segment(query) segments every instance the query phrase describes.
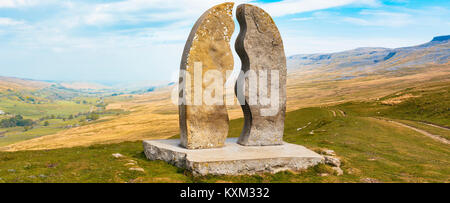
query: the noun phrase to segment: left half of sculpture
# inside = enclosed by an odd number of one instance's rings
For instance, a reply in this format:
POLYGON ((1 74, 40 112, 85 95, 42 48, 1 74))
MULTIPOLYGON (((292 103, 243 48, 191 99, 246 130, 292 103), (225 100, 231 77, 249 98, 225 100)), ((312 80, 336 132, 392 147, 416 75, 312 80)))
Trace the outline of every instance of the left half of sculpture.
POLYGON ((205 88, 213 83, 217 83, 217 85, 223 85, 227 78, 227 71, 233 71, 234 61, 232 51, 230 45, 230 39, 235 27, 232 13, 233 9, 234 3, 224 3, 215 6, 205 12, 197 21, 193 27, 185 45, 180 66, 179 95, 179 113, 180 135, 181 146, 190 149, 197 149, 216 148, 223 147, 228 134, 229 122, 227 110, 225 105, 224 92, 213 92, 213 98, 219 98, 217 102, 210 104, 204 99, 205 88), (205 76, 213 74, 213 77, 207 77, 205 76), (214 81, 207 80, 214 77, 214 81))

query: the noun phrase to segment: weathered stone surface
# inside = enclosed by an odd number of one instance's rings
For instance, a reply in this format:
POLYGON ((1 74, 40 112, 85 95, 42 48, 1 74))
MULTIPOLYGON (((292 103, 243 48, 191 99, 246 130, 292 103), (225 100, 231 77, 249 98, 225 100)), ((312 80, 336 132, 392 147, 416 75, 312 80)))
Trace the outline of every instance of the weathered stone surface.
POLYGON ((339 159, 335 157, 329 156, 324 156, 325 160, 325 164, 332 165, 330 166, 340 167, 341 163, 339 159))
MULTIPOLYGON (((213 70, 221 71, 224 83, 226 80, 226 70, 233 70, 234 62, 232 52, 230 46, 230 40, 231 36, 234 31, 234 23, 232 13, 234 3, 223 3, 212 8, 207 11, 198 19, 193 28, 186 43, 183 54, 180 69, 180 80, 179 87, 185 90, 180 92, 180 100, 185 101, 179 107, 179 116, 181 145, 189 149, 217 148, 223 146, 227 136, 228 132, 229 119, 225 104, 206 105, 204 102, 196 103, 194 99, 202 99, 203 94, 200 92, 194 92, 194 82, 200 86, 203 93, 207 84, 202 84, 202 74, 204 76, 206 71, 213 70), (201 75, 194 75, 194 70, 198 67, 200 63, 202 68, 201 75), (185 78, 187 72, 191 77, 185 78), (186 78, 186 82, 181 79, 186 78)), ((223 98, 225 95, 218 95, 223 98)))
POLYGON ((361 182, 366 183, 380 183, 382 182, 376 179, 370 178, 363 178, 362 180, 361 178, 361 182))
MULTIPOLYGON (((245 95, 245 105, 241 102, 245 120, 244 127, 238 142, 239 144, 251 146, 278 145, 283 143, 284 122, 286 109, 286 59, 282 40, 278 29, 270 15, 258 7, 247 4, 243 4, 238 6, 236 14, 241 29, 236 42, 235 48, 242 62, 241 70, 245 73, 250 70, 254 71, 260 78, 263 71, 267 71, 267 93, 269 97, 274 94, 271 89, 272 75, 274 71, 278 71, 279 89, 278 107, 271 116, 262 115, 262 110, 271 108, 274 104, 267 105, 263 105, 259 102, 256 104, 252 104, 249 91, 256 91, 255 89, 244 90, 250 86, 248 77, 240 75, 236 84, 236 95, 245 95), (245 84, 245 88, 241 87, 245 84), (239 81, 246 81, 240 83, 239 81)), ((265 92, 259 91, 262 85, 259 79, 256 93, 258 98, 263 97, 265 92)))
POLYGON ((323 162, 323 157, 316 153, 302 146, 286 143, 282 145, 270 146, 243 146, 236 143, 237 138, 228 138, 224 147, 222 148, 191 150, 179 146, 179 140, 154 140, 144 141, 144 150, 148 159, 153 160, 163 160, 176 166, 181 168, 185 168, 193 172, 194 175, 205 175, 209 174, 216 175, 237 175, 261 173, 269 172, 274 173, 286 170, 299 171, 323 162))
POLYGON ((336 156, 336 154, 334 150, 324 150, 324 154, 327 155, 332 156, 336 156))

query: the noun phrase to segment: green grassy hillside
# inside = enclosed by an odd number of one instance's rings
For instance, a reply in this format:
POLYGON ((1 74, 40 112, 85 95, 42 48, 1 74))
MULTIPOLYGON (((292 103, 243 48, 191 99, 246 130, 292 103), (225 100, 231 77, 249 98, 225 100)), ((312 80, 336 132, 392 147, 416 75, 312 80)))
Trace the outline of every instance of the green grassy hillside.
POLYGON ((436 124, 445 127, 450 127, 450 83, 437 83, 432 85, 409 88, 387 96, 380 98, 376 101, 364 102, 351 102, 340 105, 337 107, 347 110, 347 111, 360 116, 380 116, 398 119, 418 121, 436 124))
MULTIPOLYGON (((326 106, 301 109, 287 113, 284 140, 288 142, 303 145, 318 152, 328 149, 334 150, 343 162, 344 175, 338 177, 327 165, 320 165, 300 173, 284 172, 273 174, 263 174, 251 176, 217 176, 193 177, 189 172, 175 167, 162 161, 149 161, 145 158, 141 142, 127 142, 115 144, 36 151, 0 152, 0 182, 378 182, 450 182, 450 150, 449 145, 413 129, 421 130, 442 138, 450 139, 449 93, 450 85, 444 81, 410 88, 371 101, 349 102, 333 106, 326 106), (123 154, 124 158, 113 158, 114 153, 123 154), (129 170, 131 168, 141 168, 145 171, 129 170)), ((37 128, 24 132, 22 128, 10 128, 8 132, 0 134, 0 142, 3 138, 3 144, 46 134, 62 129, 67 125, 79 123, 85 116, 64 121, 60 119, 47 119, 40 122, 37 128), (49 122, 49 126, 43 126, 45 121, 49 122)), ((230 137, 238 137, 243 125, 243 119, 237 119, 230 122, 230 137)))
POLYGON ((56 133, 63 130, 73 127, 93 123, 86 121, 93 112, 101 117, 106 116, 115 115, 119 113, 123 113, 121 110, 117 111, 105 111, 106 102, 122 99, 120 96, 107 98, 91 96, 70 97, 64 98, 64 94, 60 92, 57 100, 49 99, 49 91, 40 90, 36 91, 12 91, 0 92, 0 110, 5 113, 0 116, 0 121, 3 119, 8 119, 18 114, 24 118, 33 120, 33 125, 27 128, 21 127, 0 126, 0 147, 22 141, 56 133))
MULTIPOLYGON (((116 144, 38 151, 0 152, 0 182, 365 182, 369 181, 392 182, 450 182, 450 148, 445 144, 436 141, 415 131, 371 116, 377 109, 386 111, 393 106, 385 106, 375 103, 352 103, 330 107, 302 109, 287 113, 285 133, 285 141, 306 146, 319 152, 324 149, 330 149, 335 150, 338 156, 342 159, 344 175, 336 176, 328 166, 320 165, 298 174, 287 172, 249 176, 216 176, 194 177, 187 171, 180 169, 161 161, 149 161, 145 158, 141 142, 128 142, 116 144), (121 153, 124 158, 113 158, 112 153, 121 153), (129 170, 138 167, 144 169, 144 172, 129 170), (326 176, 318 175, 325 173, 330 174, 326 176)), ((243 123, 241 119, 231 121, 230 130, 230 136, 238 136, 243 123)))
POLYGON ((104 120, 96 120, 103 117, 126 114, 127 112, 120 110, 99 110, 92 113, 85 113, 71 117, 52 118, 48 118, 36 120, 31 129, 24 129, 24 127, 0 128, 0 147, 15 143, 22 141, 40 137, 42 136, 54 134, 61 131, 66 130, 70 128, 79 126, 90 125, 106 121, 104 120), (96 117, 94 121, 92 117, 96 117))

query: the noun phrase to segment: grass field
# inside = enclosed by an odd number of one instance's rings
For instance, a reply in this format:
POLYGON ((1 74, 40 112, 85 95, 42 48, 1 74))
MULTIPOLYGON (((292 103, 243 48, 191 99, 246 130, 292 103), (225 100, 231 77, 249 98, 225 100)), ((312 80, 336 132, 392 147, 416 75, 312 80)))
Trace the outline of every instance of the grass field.
POLYGON ((0 147, 0 150, 7 150, 11 151, 33 149, 41 149, 64 148, 78 146, 89 146, 95 144, 105 144, 146 139, 160 139, 167 138, 173 135, 178 131, 177 127, 178 119, 176 111, 176 106, 171 103, 167 96, 166 92, 155 92, 148 95, 133 95, 131 101, 129 96, 125 96, 106 98, 104 102, 113 102, 106 107, 105 111, 110 112, 122 112, 118 114, 103 115, 98 121, 90 122, 85 125, 60 131, 56 133, 37 138, 15 143, 4 147, 0 147), (172 113, 165 113, 169 111, 172 113))
POLYGON ((4 146, 18 142, 35 138, 47 135, 53 134, 63 129, 60 127, 39 127, 25 132, 23 127, 15 127, 13 128, 0 128, 0 130, 4 132, 3 137, 0 137, 0 147, 4 146))
MULTIPOLYGON (((14 115, 20 115, 27 119, 32 119, 34 123, 32 128, 25 130, 24 127, 0 128, 0 147, 19 142, 57 133, 65 130, 71 126, 81 126, 97 122, 86 122, 86 113, 94 111, 103 117, 113 116, 117 114, 123 114, 124 110, 106 110, 97 103, 100 99, 97 97, 76 97, 69 100, 54 100, 38 99, 43 101, 40 103, 20 100, 17 95, 22 98, 29 98, 29 96, 22 96, 26 94, 14 92, 7 93, 3 92, 0 96, 0 109, 9 115, 0 115, 0 119, 8 118, 14 115), (48 126, 44 126, 44 122, 48 122, 48 126), (73 119, 67 119, 72 115, 73 119)), ((109 102, 120 101, 125 101, 130 98, 118 97, 110 97, 106 100, 109 102)), ((32 97, 36 99, 37 97, 32 97)))
MULTIPOLYGON (((64 126, 77 123, 75 120, 62 121, 62 119, 47 119, 50 125, 48 126, 42 126, 44 122, 39 122, 40 118, 53 115, 54 116, 59 116, 67 118, 70 115, 74 115, 81 112, 82 113, 87 112, 92 108, 92 104, 80 104, 70 101, 56 101, 51 103, 41 104, 34 104, 4 99, 0 99, 0 109, 13 115, 22 115, 24 118, 31 119, 36 122, 32 129, 25 131, 23 127, 5 128, 0 128, 0 132, 2 132, 2 136, 0 136, 0 147, 10 144, 43 136, 53 134, 64 129, 64 126)), ((2 119, 9 117, 3 115, 2 119)))
POLYGON ((430 133, 434 135, 438 135, 447 139, 450 140, 450 129, 448 129, 443 127, 427 124, 429 123, 418 122, 416 121, 406 120, 392 119, 395 121, 420 129, 430 133))
MULTIPOLYGON (((0 182, 364 182, 368 180, 384 182, 450 182, 450 148, 446 145, 435 141, 412 130, 395 125, 389 122, 355 114, 341 106, 320 107, 302 109, 287 113, 285 133, 285 141, 306 146, 314 150, 334 149, 343 162, 342 170, 346 173, 342 176, 335 176, 328 166, 320 165, 301 173, 283 172, 272 175, 264 174, 249 176, 216 176, 194 177, 188 172, 160 161, 149 161, 145 158, 141 142, 128 142, 115 144, 99 145, 50 150, 7 152, 0 152, 0 182), (126 157, 120 158, 113 158, 112 153, 121 153, 126 157), (144 172, 128 170, 133 167, 142 167, 144 172), (329 173, 330 175, 323 177, 318 174, 329 173), (339 110, 345 112, 343 115, 339 110)), ((231 120, 230 131, 230 136, 238 136, 242 125, 242 119, 231 120)), ((358 107, 354 103, 351 108, 354 112, 358 107)), ((360 105, 360 109, 366 109, 365 105, 360 105)))
MULTIPOLYGON (((176 106, 170 103, 169 90, 139 95, 104 98, 109 105, 104 110, 112 112, 97 121, 89 122, 75 128, 61 129, 70 122, 80 122, 74 121, 49 120, 50 126, 44 127, 41 122, 39 127, 26 132, 21 128, 12 128, 5 134, 1 134, 5 129, 0 130, 0 149, 17 152, 0 152, 0 182, 450 182, 450 149, 448 145, 412 129, 390 121, 394 121, 449 140, 450 112, 450 75, 447 67, 430 67, 430 71, 417 73, 381 76, 375 75, 347 80, 333 81, 321 81, 313 78, 301 80, 294 75, 290 77, 288 85, 288 111, 286 119, 284 140, 291 143, 300 144, 319 152, 325 149, 333 149, 343 162, 344 175, 336 176, 328 165, 320 165, 300 173, 284 172, 276 174, 262 174, 251 176, 216 176, 194 177, 188 172, 160 161, 147 161, 143 153, 141 139, 155 139, 176 138, 178 122, 176 106), (121 153, 126 157, 117 159, 112 156, 113 153, 121 153), (129 170, 138 167, 143 168, 144 172, 129 170)), ((243 125, 239 106, 233 106, 228 109, 231 120, 229 137, 238 137, 243 125)), ((62 103, 67 109, 61 111, 69 112, 79 107, 62 103)), ((29 114, 32 118, 39 108, 34 108, 29 114)))
POLYGON ((78 127, 82 126, 95 125, 99 123, 107 121, 111 117, 119 116, 120 115, 122 116, 127 114, 127 112, 120 110, 105 110, 107 111, 96 112, 99 116, 100 120, 91 121, 87 121, 86 115, 82 115, 72 119, 46 119, 42 121, 37 121, 33 128, 28 130, 24 130, 24 127, 0 128, 0 132, 2 132, 0 139, 0 147, 6 146, 12 144, 44 136, 56 134, 62 132, 78 127), (48 122, 48 126, 45 126, 45 122, 48 122))
MULTIPOLYGON (((443 97, 448 98, 448 94, 439 95, 434 89, 450 86, 450 66, 445 65, 432 65, 412 70, 398 70, 386 73, 378 73, 346 80, 336 80, 324 79, 324 74, 338 75, 340 73, 321 73, 295 72, 289 74, 287 86, 287 110, 292 111, 303 108, 310 107, 332 106, 357 101, 359 107, 366 102, 375 107, 368 110, 368 116, 374 117, 379 116, 374 108, 385 109, 383 114, 388 115, 390 119, 425 121, 440 125, 448 123, 445 119, 448 114, 448 103, 441 103, 433 106, 433 101, 422 100, 426 103, 417 105, 413 102, 408 106, 400 107, 405 103, 391 104, 382 104, 381 102, 390 102, 403 99, 414 99, 423 94, 434 94, 436 98, 443 97), (431 111, 435 107, 439 111, 440 117, 431 111), (428 115, 417 117, 422 110, 428 115), (418 112, 408 112, 415 109, 423 109, 418 112)), ((105 110, 122 110, 130 113, 120 116, 111 116, 94 125, 85 125, 37 138, 14 143, 0 148, 7 151, 50 149, 83 146, 89 146, 95 144, 110 144, 128 141, 134 141, 146 139, 164 139, 172 136, 178 132, 178 107, 171 102, 171 87, 162 90, 138 95, 124 95, 102 98, 107 105, 105 110)), ((239 105, 227 105, 230 119, 235 119, 243 116, 239 105)), ((364 110, 360 108, 354 115, 362 115, 364 110)), ((347 105, 350 112, 351 107, 347 105)), ((234 95, 233 90, 230 94, 234 95)))
POLYGON ((76 114, 80 112, 87 112, 92 108, 93 104, 78 104, 74 102, 70 101, 56 101, 51 103, 41 104, 33 104, 27 103, 8 100, 0 100, 0 109, 6 112, 13 114, 23 115, 25 118, 38 119, 44 116, 51 115, 58 115, 67 117, 72 114, 76 114))

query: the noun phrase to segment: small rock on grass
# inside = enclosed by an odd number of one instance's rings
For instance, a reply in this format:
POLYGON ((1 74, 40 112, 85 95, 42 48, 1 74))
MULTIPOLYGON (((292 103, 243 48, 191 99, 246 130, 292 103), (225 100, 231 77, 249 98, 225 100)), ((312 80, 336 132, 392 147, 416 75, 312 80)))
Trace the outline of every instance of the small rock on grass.
POLYGON ((119 153, 115 153, 111 155, 116 158, 120 158, 125 157, 121 154, 119 153))
POLYGON ((136 167, 134 168, 129 168, 129 170, 134 171, 144 172, 145 170, 142 168, 136 167))
POLYGON ((336 156, 336 154, 334 150, 324 150, 323 152, 327 155, 332 156, 336 156))
POLYGON ((360 182, 367 183, 382 183, 380 181, 372 178, 364 178, 360 180, 362 181, 360 182))
POLYGON ((324 156, 325 160, 325 163, 332 166, 339 167, 340 167, 341 163, 339 159, 335 157, 329 156, 324 156))

